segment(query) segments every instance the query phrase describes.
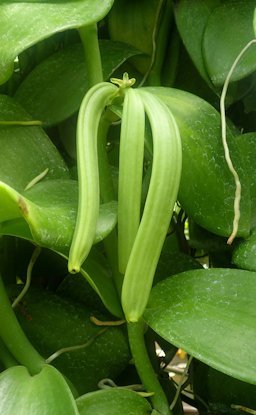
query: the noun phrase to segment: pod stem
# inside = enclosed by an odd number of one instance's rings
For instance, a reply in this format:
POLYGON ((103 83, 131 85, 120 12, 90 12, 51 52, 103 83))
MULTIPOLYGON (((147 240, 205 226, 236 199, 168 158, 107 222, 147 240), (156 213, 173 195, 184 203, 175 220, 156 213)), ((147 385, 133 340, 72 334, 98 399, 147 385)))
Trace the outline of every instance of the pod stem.
POLYGON ((34 348, 28 340, 20 326, 10 303, 3 284, 2 278, 0 276, 0 313, 1 317, 0 322, 0 336, 10 352, 18 362, 26 367, 32 376, 33 375, 39 373, 45 364, 44 360, 34 348))
POLYGON ((85 57, 87 73, 88 84, 88 88, 89 88, 103 81, 103 76, 102 69, 101 58, 98 39, 98 34, 97 23, 93 23, 93 24, 82 26, 79 30, 80 37, 82 41, 85 57))
POLYGON ((4 365, 6 369, 10 367, 18 365, 18 363, 14 357, 12 355, 0 337, 0 360, 4 365))
POLYGON ((140 320, 134 323, 128 323, 128 334, 130 347, 137 371, 146 390, 155 393, 150 398, 154 409, 158 414, 165 415, 172 415, 167 399, 154 371, 151 364, 147 351, 144 340, 144 322, 141 318, 140 320))

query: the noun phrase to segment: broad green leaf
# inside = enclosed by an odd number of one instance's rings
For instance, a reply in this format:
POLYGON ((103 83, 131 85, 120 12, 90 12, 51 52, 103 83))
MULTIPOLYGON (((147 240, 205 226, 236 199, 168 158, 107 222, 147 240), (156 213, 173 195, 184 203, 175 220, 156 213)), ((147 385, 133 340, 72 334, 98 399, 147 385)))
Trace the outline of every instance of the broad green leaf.
POLYGON ((256 375, 253 363, 256 357, 255 345, 256 337, 255 325, 256 317, 255 299, 256 293, 256 273, 234 269, 217 269, 193 270, 179 274, 161 282, 153 288, 144 317, 148 325, 165 339, 176 346, 181 348, 208 365, 224 373, 249 383, 256 384, 256 375))
MULTIPOLYGON (((0 180, 19 191, 23 191, 30 181, 47 169, 49 170, 44 180, 53 179, 65 179, 69 177, 69 173, 59 153, 41 127, 33 126, 21 126, 15 125, 9 126, 0 124, 0 180)), ((0 95, 0 121, 29 121, 32 119, 22 107, 11 98, 4 95, 0 95)))
POLYGON ((256 139, 256 133, 254 132, 238 135, 235 140, 238 149, 240 154, 244 160, 244 169, 246 170, 248 178, 250 178, 248 185, 249 185, 251 197, 251 217, 252 219, 251 224, 251 228, 254 228, 256 225, 256 177, 255 173, 256 159, 255 147, 256 139))
POLYGON ((239 242, 234 250, 232 257, 232 261, 237 267, 248 270, 252 271, 256 271, 256 230, 254 229, 249 237, 244 240, 239 241, 239 242))
MULTIPOLYGON (((107 311, 99 312, 95 304, 90 309, 86 304, 70 300, 67 296, 57 295, 49 290, 30 287, 21 304, 15 310, 16 316, 23 331, 41 356, 46 359, 58 350, 87 344, 84 348, 73 350, 68 350, 57 357, 52 363, 74 386, 80 395, 97 389, 98 382, 104 378, 116 378, 127 366, 131 358, 127 336, 124 327, 109 327, 105 329, 92 323, 89 318, 93 315, 104 321, 114 319, 107 311)), ((8 294, 15 299, 21 290, 20 284, 8 287, 8 294)), ((76 283, 76 278, 73 279, 73 287, 76 283)))
POLYGON ((206 70, 202 53, 202 43, 203 35, 208 18, 216 7, 220 4, 220 0, 203 0, 205 1, 197 0, 180 0, 174 7, 177 27, 180 35, 190 56, 202 77, 209 83, 209 77, 206 70))
MULTIPOLYGON (((221 137, 220 115, 210 104, 198 97, 189 93, 174 89, 160 88, 147 88, 147 90, 157 95, 171 110, 176 120, 181 134, 183 155, 181 180, 178 198, 186 212, 195 222, 209 231, 221 236, 229 236, 232 230, 233 218, 233 209, 235 190, 234 180, 226 164, 221 137)), ((228 142, 233 163, 239 174, 242 183, 243 195, 241 202, 241 217, 239 227, 239 236, 248 236, 251 223, 254 219, 251 214, 250 185, 248 171, 253 172, 246 164, 246 151, 241 152, 232 131, 228 128, 228 142)))
MULTIPOLYGON (((56 124, 72 115, 79 107, 88 87, 85 59, 82 44, 79 43, 57 52, 39 64, 25 79, 21 84, 16 92, 15 97, 31 115, 47 124, 56 124)), ((100 45, 104 81, 107 80, 116 69, 128 58, 139 53, 138 51, 126 44, 105 40, 101 40, 100 45)))
POLYGON ((45 365, 41 372, 32 377, 24 366, 15 366, 8 369, 0 374, 0 413, 7 415, 12 415, 16 414, 23 415, 78 415, 79 413, 75 401, 69 388, 63 377, 53 366, 45 365))
MULTIPOLYGON (((0 209, 0 235, 12 235, 32 241, 39 245, 53 250, 67 258, 76 219, 78 186, 76 181, 70 180, 50 180, 41 182, 22 194, 17 192, 13 188, 0 181, 0 198, 2 202, 0 209)), ((106 275, 98 264, 88 258, 83 265, 81 273, 87 280, 100 297, 104 304, 109 309, 111 313, 120 317, 122 313, 112 279, 106 277, 106 275)), ((95 238, 95 243, 99 242, 107 236, 116 225, 117 217, 117 203, 113 201, 100 206, 100 211, 95 238)))
POLYGON ((137 57, 133 62, 136 68, 140 70, 143 74, 147 71, 150 64, 150 56, 152 53, 153 47, 153 43, 152 39, 154 35, 154 31, 157 32, 159 2, 158 0, 141 0, 136 2, 132 2, 124 0, 117 0, 108 16, 108 25, 110 38, 115 41, 120 41, 129 44, 143 52, 146 55, 137 57))
MULTIPOLYGON (((0 181, 0 194, 2 203, 0 210, 0 220, 5 227, 5 231, 7 231, 12 219, 24 218, 29 227, 34 240, 38 245, 60 252, 67 254, 70 246, 76 218, 78 186, 76 181, 70 180, 48 180, 39 183, 22 194, 17 192, 13 188, 0 181)), ((100 206, 100 213, 95 238, 95 243, 104 239, 112 230, 115 227, 117 219, 117 207, 115 201, 100 206)))
MULTIPOLYGON (((207 22, 202 43, 205 62, 211 80, 215 86, 220 86, 224 83, 228 73, 233 63, 238 55, 248 42, 255 37, 253 29, 253 18, 255 6, 255 0, 249 1, 226 1, 218 7, 214 9, 207 22)), ((256 70, 255 52, 256 47, 254 44, 245 54, 234 71, 231 80, 236 81, 249 75, 256 70)))
POLYGON ((193 372, 193 390, 196 402, 200 405, 199 401, 206 404, 211 415, 233 415, 240 413, 231 408, 232 405, 241 405, 248 408, 256 408, 256 386, 247 383, 226 375, 206 365, 199 361, 194 359, 192 362, 191 372, 193 372))
POLYGON ((114 388, 110 388, 112 389, 107 389, 89 393, 78 398, 76 401, 79 412, 80 415, 118 415, 122 414, 131 415, 147 415, 151 414, 152 410, 151 406, 146 399, 140 396, 136 393, 130 390, 126 389, 114 388))
POLYGON ((0 84, 5 82, 12 75, 14 59, 24 50, 42 40, 58 32, 91 24, 99 21, 108 13, 113 3, 113 0, 72 0, 68 1, 58 0, 46 0, 42 2, 35 2, 5 1, 0 4, 0 66, 0 84))

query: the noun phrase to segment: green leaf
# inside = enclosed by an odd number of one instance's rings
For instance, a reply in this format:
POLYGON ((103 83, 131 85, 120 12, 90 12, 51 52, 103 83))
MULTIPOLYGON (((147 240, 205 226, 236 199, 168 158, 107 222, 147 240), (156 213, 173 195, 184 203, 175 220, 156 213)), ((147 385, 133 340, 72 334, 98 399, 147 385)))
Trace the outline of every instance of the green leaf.
MULTIPOLYGON (((233 218, 233 208, 235 192, 234 180, 226 164, 221 137, 220 115, 210 104, 198 97, 189 93, 174 89, 157 87, 159 88, 145 88, 155 94, 170 108, 178 125, 182 141, 182 174, 178 198, 186 212, 195 222, 209 231, 221 236, 229 236, 232 230, 233 218)), ((248 236, 251 222, 251 207, 250 184, 248 172, 246 148, 242 152, 232 131, 228 127, 228 142, 233 163, 239 174, 242 183, 243 195, 241 202, 241 215, 239 227, 239 236, 248 236)))
POLYGON ((231 405, 241 405, 248 408, 256 408, 256 386, 241 381, 232 377, 226 375, 194 359, 192 363, 191 371, 193 371, 193 392, 198 398, 195 399, 200 406, 199 400, 207 405, 209 410, 212 415, 234 415, 240 413, 231 408, 231 405))
POLYGON ((113 0, 72 0, 68 1, 58 0, 53 1, 49 0, 42 2, 5 1, 0 4, 0 66, 0 84, 5 82, 12 75, 14 59, 25 49, 54 34, 68 29, 77 28, 97 22, 103 18, 109 11, 113 3, 113 0))
POLYGON ((251 228, 256 227, 256 176, 255 172, 256 160, 255 146, 256 138, 256 133, 254 132, 238 135, 235 140, 238 149, 240 154, 244 161, 244 170, 248 178, 250 178, 248 185, 250 190, 251 208, 251 228))
POLYGON ((256 271, 256 230, 254 229, 251 234, 247 239, 239 241, 239 242, 233 252, 232 258, 232 262, 238 267, 244 269, 252 271, 256 271))
MULTIPOLYGON (((10 221, 14 219, 24 218, 29 227, 34 240, 38 245, 63 253, 67 255, 72 238, 75 223, 77 208, 77 196, 78 190, 77 181, 69 180, 48 180, 37 184, 22 194, 17 192, 13 188, 0 181, 0 194, 2 203, 0 210, 0 222, 5 222, 5 232, 8 232, 8 225, 12 225, 10 221)), ((117 203, 113 201, 103 205, 101 205, 100 212, 95 238, 95 243, 104 239, 112 230, 115 227, 117 219, 117 203)))
MULTIPOLYGON (((228 73, 233 63, 238 55, 247 43, 255 37, 253 29, 253 18, 255 6, 255 0, 249 1, 226 1, 214 10, 208 19, 204 34, 202 43, 205 62, 211 80, 215 86, 220 86, 224 83, 228 73)), ((231 80, 236 81, 241 79, 251 74, 256 69, 255 52, 255 46, 252 46, 245 54, 234 71, 231 80)))
MULTIPOLYGON (((69 178, 69 173, 59 153, 41 127, 31 126, 21 126, 15 125, 9 126, 0 124, 0 145, 1 149, 0 156, 0 180, 19 191, 23 191, 30 181, 47 169, 49 170, 44 180, 53 179, 69 178)), ((4 95, 0 95, 0 121, 28 121, 32 119, 23 108, 11 98, 4 95)))
MULTIPOLYGON (((70 116, 77 111, 88 88, 85 59, 82 44, 78 43, 57 52, 39 64, 25 79, 21 84, 16 92, 15 97, 31 115, 47 124, 56 124, 70 116)), ((128 58, 139 53, 138 51, 126 44, 101 39, 100 44, 103 74, 104 80, 107 80, 116 69, 128 58)))
POLYGON ((132 2, 124 0, 120 0, 115 2, 108 16, 108 25, 110 38, 115 41, 120 41, 131 45, 144 53, 145 55, 137 57, 133 61, 134 66, 144 74, 148 69, 150 64, 150 56, 153 51, 153 45, 152 38, 158 30, 157 24, 159 24, 159 0, 141 0, 136 2, 132 2))
MULTIPOLYGON (((76 350, 67 350, 51 362, 74 386, 80 395, 97 389, 98 382, 104 378, 116 378, 127 366, 131 358, 127 336, 124 327, 108 327, 108 329, 93 324, 89 319, 93 315, 105 322, 112 318, 106 310, 100 313, 94 303, 91 309, 84 303, 68 299, 66 295, 56 294, 47 289, 41 289, 34 287, 30 287, 23 300, 15 310, 20 326, 33 345, 43 358, 47 358, 59 350, 87 344, 86 346, 76 350)), ((16 298, 21 290, 21 285, 8 286, 8 293, 11 298, 16 298)), ((73 288, 76 284, 76 277, 72 275, 73 279, 73 288)))
POLYGON ((77 405, 80 415, 118 415, 122 414, 131 415, 147 415, 151 414, 152 409, 150 405, 145 398, 143 398, 136 393, 132 391, 127 389, 111 388, 86 394, 80 397, 76 401, 77 405))
POLYGON ((162 281, 153 288, 147 308, 144 314, 145 319, 149 326, 165 339, 176 346, 182 348, 195 357, 212 367, 231 376, 249 383, 256 384, 256 376, 255 369, 252 363, 256 357, 255 345, 256 337, 255 325, 256 315, 255 301, 256 291, 256 274, 248 271, 233 269, 210 269, 208 270, 191 270, 162 281))
POLYGON ((83 264, 80 272, 86 279, 101 299, 106 308, 115 316, 119 317, 123 317, 123 313, 118 295, 112 279, 107 274, 105 269, 99 264, 89 255, 86 260, 83 264))
POLYGON ((15 366, 6 370, 0 374, 0 413, 7 415, 19 414, 22 415, 79 415, 75 401, 69 388, 63 377, 56 369, 46 364, 39 374, 31 376, 25 367, 21 366, 15 366))
MULTIPOLYGON (((4 183, 0 181, 0 197, 1 201, 0 212, 0 235, 11 235, 30 240, 41 246, 54 250, 67 258, 76 219, 78 186, 76 181, 70 180, 49 180, 37 184, 23 194, 19 193, 4 183)), ((120 317, 122 313, 119 301, 112 280, 106 276, 101 267, 94 261, 88 258, 80 272, 87 280, 100 297, 104 304, 109 309, 111 313, 120 317)), ((116 225, 117 217, 117 203, 114 201, 101 205, 94 243, 99 242, 107 236, 116 225)))
POLYGON ((202 77, 209 83, 209 77, 205 67, 205 65, 202 53, 202 42, 204 30, 209 17, 215 8, 220 4, 220 0, 206 0, 202 1, 180 0, 175 7, 175 15, 177 27, 180 35, 190 56, 202 77))

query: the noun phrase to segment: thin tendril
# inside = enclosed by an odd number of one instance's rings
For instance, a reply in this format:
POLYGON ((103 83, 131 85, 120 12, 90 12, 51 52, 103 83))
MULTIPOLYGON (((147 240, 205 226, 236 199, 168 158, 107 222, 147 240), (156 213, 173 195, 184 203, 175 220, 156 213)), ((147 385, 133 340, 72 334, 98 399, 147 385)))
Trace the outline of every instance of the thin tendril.
POLYGON ((155 393, 151 392, 145 392, 144 387, 142 384, 134 384, 122 386, 118 386, 112 379, 106 378, 104 379, 102 379, 98 384, 98 388, 103 390, 108 389, 118 388, 119 389, 131 390, 135 392, 139 395, 143 397, 150 397, 155 393))
POLYGON ((41 248, 40 247, 36 247, 34 250, 29 263, 27 270, 27 275, 26 282, 22 290, 12 304, 12 308, 15 308, 25 295, 27 292, 30 286, 31 280, 32 271, 35 263, 41 252, 41 248))
POLYGON ((79 345, 62 348, 57 351, 47 358, 45 361, 48 365, 50 363, 62 354, 68 352, 70 352, 80 350, 89 346, 96 340, 96 338, 105 333, 108 328, 104 328, 90 338, 86 343, 79 345))
POLYGON ((222 91, 220 101, 221 126, 222 140, 225 156, 226 161, 229 169, 234 178, 236 187, 234 203, 234 210, 233 229, 231 234, 228 239, 227 244, 231 245, 237 234, 240 217, 240 211, 241 189, 241 183, 238 174, 233 165, 230 155, 229 148, 227 143, 226 130, 225 100, 228 87, 230 80, 234 70, 238 63, 241 58, 247 50, 252 44, 256 43, 256 39, 253 39, 244 47, 235 60, 226 78, 222 91))
POLYGON ((91 316, 90 319, 90 321, 94 324, 98 326, 118 326, 122 325, 127 322, 125 320, 109 321, 102 321, 93 316, 91 316))

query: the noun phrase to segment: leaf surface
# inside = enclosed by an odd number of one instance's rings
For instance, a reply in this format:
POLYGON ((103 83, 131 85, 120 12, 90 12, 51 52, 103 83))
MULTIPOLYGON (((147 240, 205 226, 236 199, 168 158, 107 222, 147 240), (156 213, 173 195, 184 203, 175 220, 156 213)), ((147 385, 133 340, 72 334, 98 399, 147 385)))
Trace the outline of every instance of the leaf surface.
MULTIPOLYGON (((214 9, 207 22, 202 43, 203 51, 206 67, 212 82, 215 86, 219 86, 223 85, 230 69, 237 56, 249 41, 255 37, 253 29, 253 18, 255 6, 255 1, 226 1, 218 7, 214 9)), ((253 45, 245 54, 235 69, 231 79, 233 81, 239 80, 251 74, 256 69, 255 56, 256 45, 253 45)))
POLYGON ((220 0, 208 0, 200 1, 180 0, 175 7, 175 15, 177 27, 180 35, 190 56, 202 77, 209 83, 209 77, 205 67, 202 51, 202 45, 203 35, 207 21, 213 10, 220 4, 220 0))
MULTIPOLYGON (((31 115, 49 125, 56 124, 72 115, 77 111, 88 88, 86 66, 82 44, 78 43, 53 54, 38 65, 25 79, 21 84, 16 92, 15 97, 31 115)), ((100 48, 102 61, 103 77, 106 81, 116 69, 128 58, 139 53, 137 50, 126 44, 104 40, 100 40, 100 48)))
POLYGON ((144 317, 149 326, 165 339, 176 346, 181 348, 208 365, 224 373, 249 383, 256 384, 256 376, 253 362, 256 356, 255 346, 256 336, 255 326, 256 316, 255 300, 256 292, 256 273, 237 269, 221 269, 217 269, 187 271, 162 281, 153 288, 144 317))
MULTIPOLYGON (((178 125, 182 141, 182 174, 178 198, 189 217, 201 226, 210 231, 221 236, 229 236, 232 230, 235 189, 234 179, 229 170, 225 161, 221 135, 220 115, 210 104, 198 97, 187 92, 169 88, 157 87, 146 89, 159 97, 171 110, 178 125)), ((247 162, 249 147, 238 145, 233 130, 227 128, 227 138, 233 163, 239 174, 242 183, 243 195, 241 202, 241 216, 239 226, 239 236, 248 236, 251 224, 254 220, 255 213, 251 211, 251 198, 256 197, 249 193, 254 189, 250 186, 249 179, 253 173, 253 181, 256 176, 247 162)))
POLYGON ((149 403, 143 398, 134 392, 130 390, 115 388, 107 389, 87 394, 82 396, 76 400, 78 408, 80 415, 118 415, 122 414, 131 415, 148 415, 151 413, 152 409, 149 403))
POLYGON ((7 1, 1 2, 0 7, 1 24, 0 27, 0 84, 5 82, 12 75, 14 59, 24 50, 42 40, 58 32, 91 24, 99 21, 108 13, 113 3, 113 0, 71 0, 67 1, 59 0, 52 1, 46 0, 42 2, 30 1, 23 2, 19 1, 7 1))
POLYGON ((75 401, 69 388, 62 375, 53 366, 45 365, 41 372, 33 376, 30 375, 25 367, 21 366, 15 366, 8 369, 0 374, 0 410, 2 414, 9 415, 17 414, 24 415, 79 415, 75 401))
MULTIPOLYGON (((28 184, 32 180, 46 169, 49 171, 43 180, 56 179, 66 179, 70 177, 69 172, 65 164, 58 151, 44 131, 41 127, 33 126, 9 125, 0 125, 0 180, 19 191, 23 191, 28 184)), ((13 99, 4 95, 0 95, 0 121, 31 121, 32 119, 24 109, 13 99)))

